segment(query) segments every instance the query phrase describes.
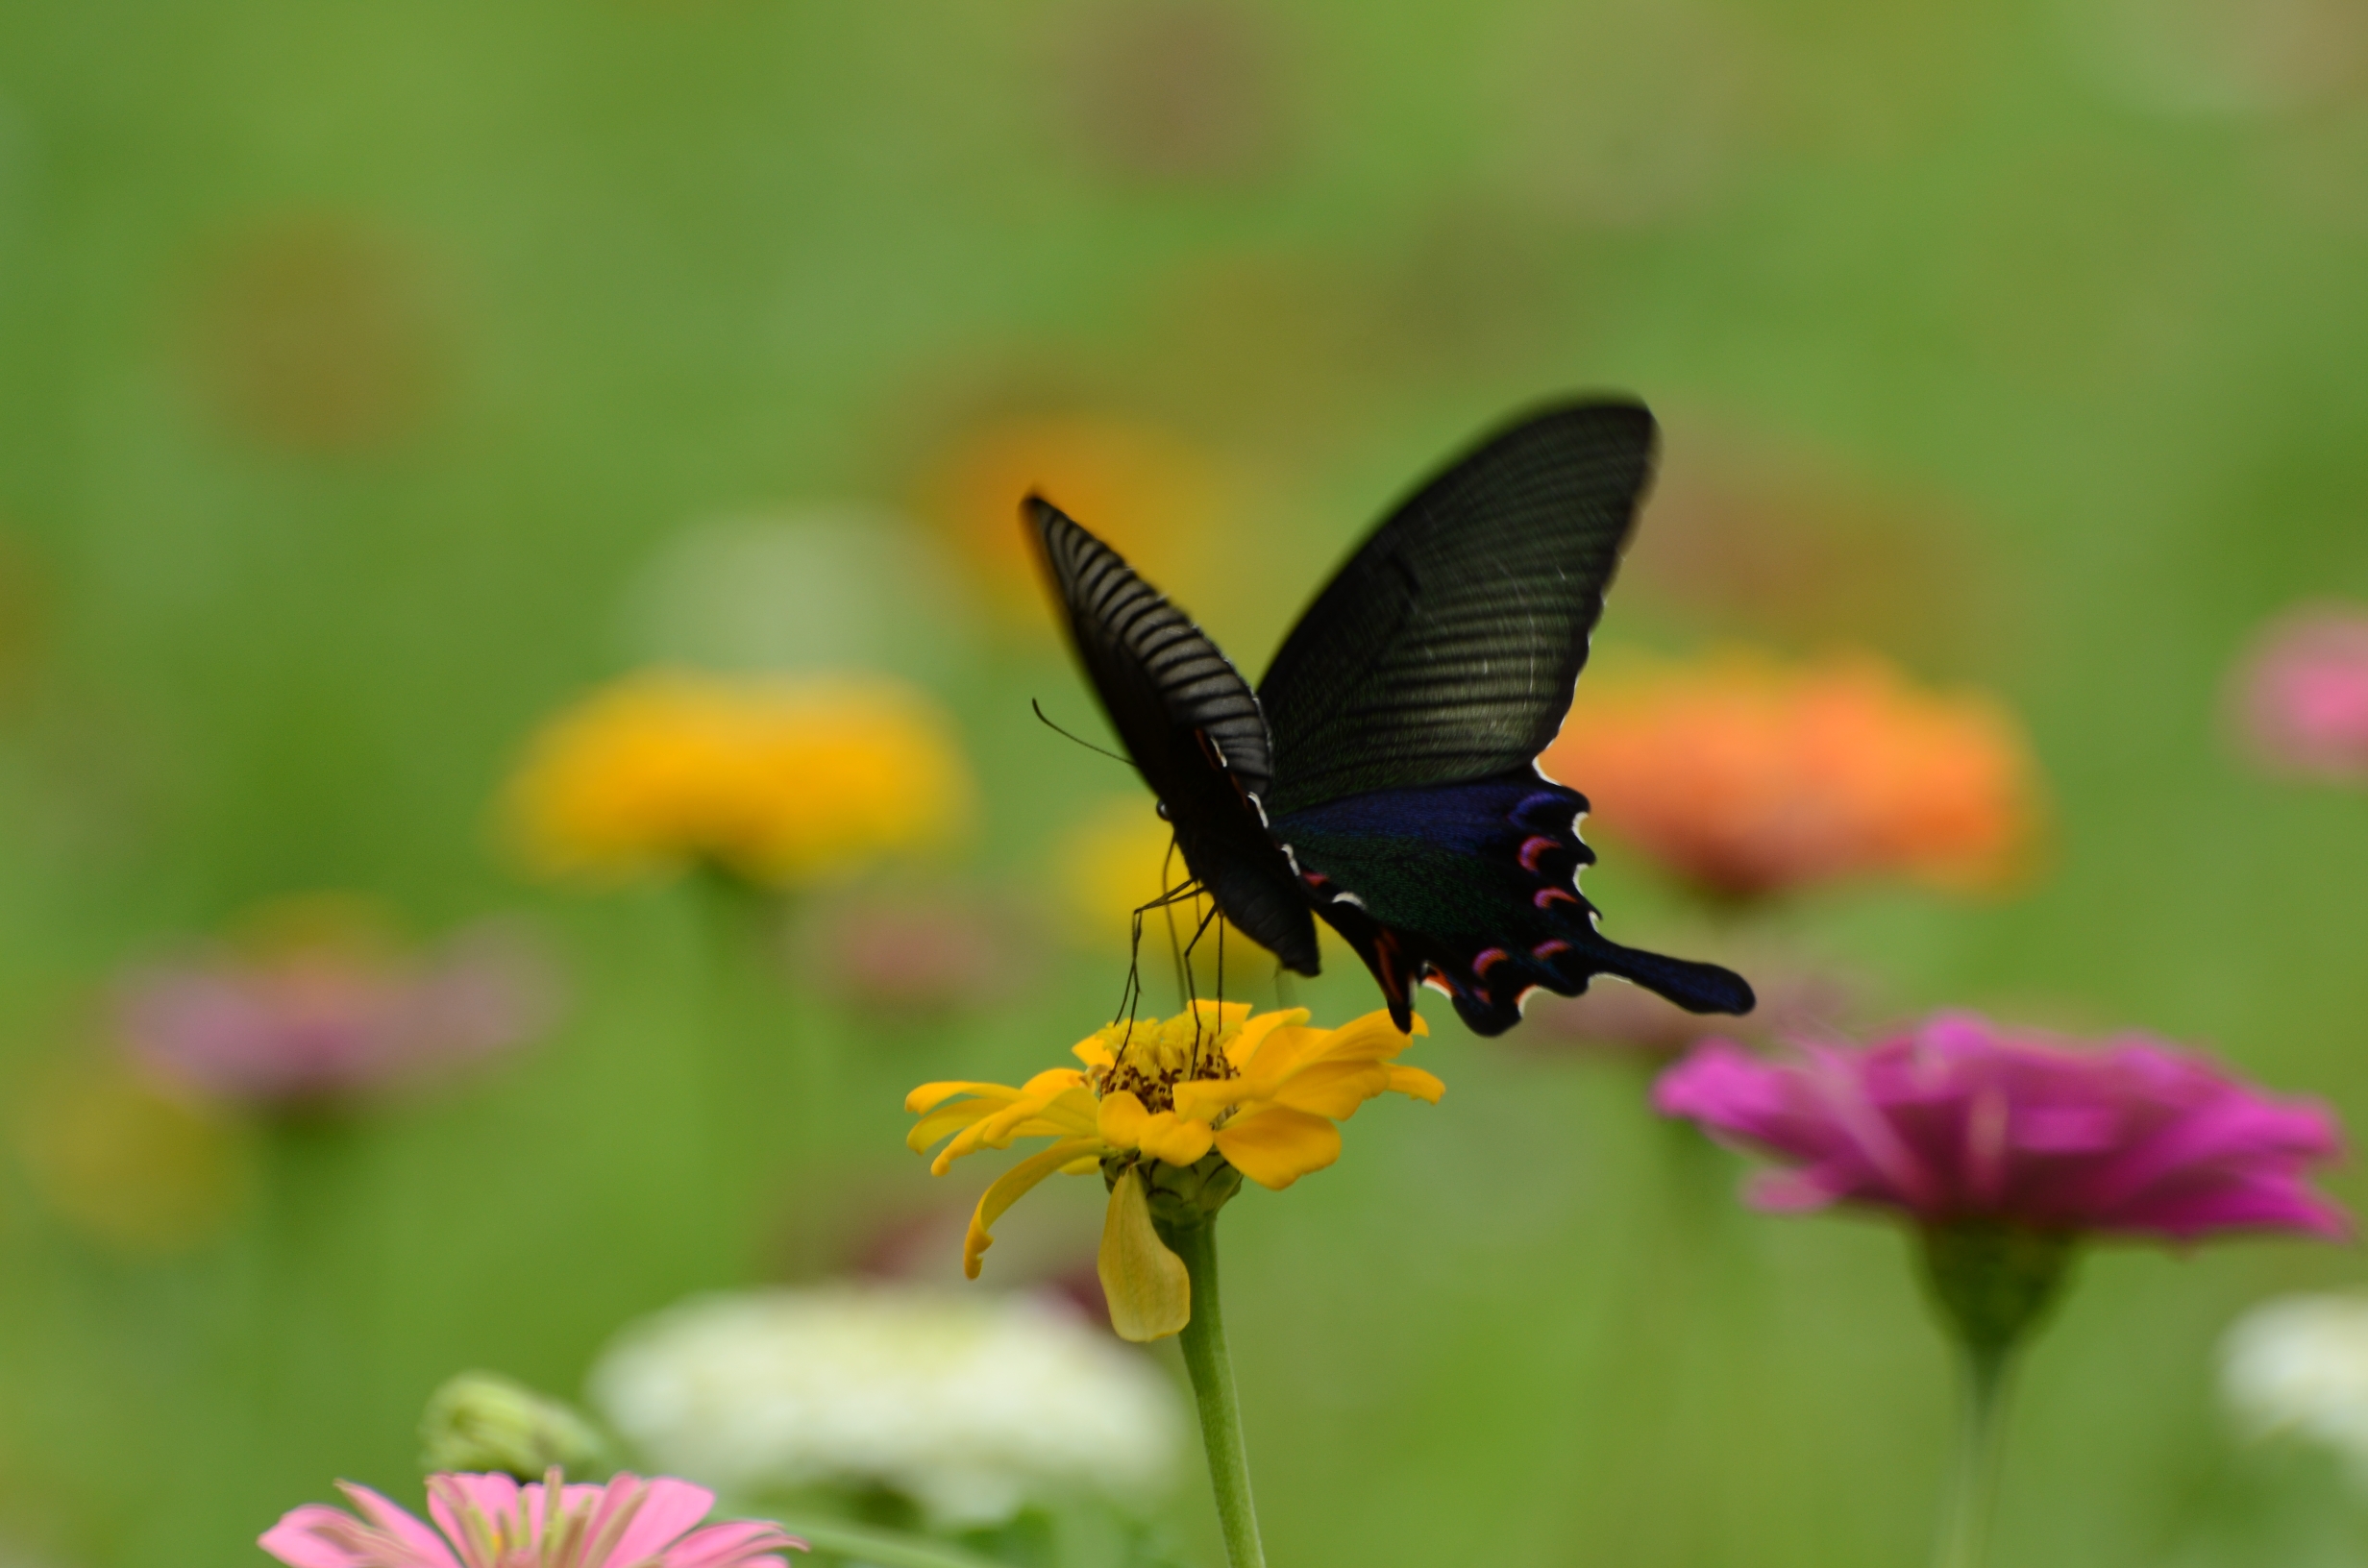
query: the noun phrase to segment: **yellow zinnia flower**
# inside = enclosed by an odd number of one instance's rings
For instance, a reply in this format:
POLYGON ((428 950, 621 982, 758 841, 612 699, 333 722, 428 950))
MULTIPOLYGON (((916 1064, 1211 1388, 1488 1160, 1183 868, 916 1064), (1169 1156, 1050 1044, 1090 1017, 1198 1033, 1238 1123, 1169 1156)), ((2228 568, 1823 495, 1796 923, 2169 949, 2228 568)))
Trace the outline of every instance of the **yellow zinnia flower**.
POLYGON ((1019 1087, 959 1081, 925 1084, 907 1096, 906 1109, 920 1117, 906 1140, 919 1153, 950 1137, 930 1168, 941 1176, 962 1156, 1041 1136, 1054 1140, 993 1182, 977 1205, 965 1240, 965 1273, 976 1278, 997 1219, 1024 1193, 1052 1173, 1102 1173, 1111 1192, 1098 1266, 1116 1328, 1126 1339, 1148 1340, 1179 1333, 1192 1316, 1186 1269, 1154 1224, 1198 1223, 1233 1195, 1244 1177, 1275 1190, 1335 1162, 1341 1147, 1338 1127, 1367 1100, 1391 1090, 1435 1104, 1444 1088, 1435 1075, 1393 1062, 1411 1041, 1378 1010, 1333 1031, 1309 1027, 1304 1008, 1251 1016, 1251 1004, 1204 1002, 1167 1020, 1109 1024, 1072 1048, 1083 1068, 1050 1068, 1019 1087))
POLYGON ((972 781, 949 722, 925 693, 886 676, 727 678, 659 671, 619 680, 551 722, 533 743, 509 793, 512 816, 529 855, 547 870, 618 876, 704 863, 754 883, 785 887, 829 876, 886 854, 925 847, 946 840, 970 813, 972 781))

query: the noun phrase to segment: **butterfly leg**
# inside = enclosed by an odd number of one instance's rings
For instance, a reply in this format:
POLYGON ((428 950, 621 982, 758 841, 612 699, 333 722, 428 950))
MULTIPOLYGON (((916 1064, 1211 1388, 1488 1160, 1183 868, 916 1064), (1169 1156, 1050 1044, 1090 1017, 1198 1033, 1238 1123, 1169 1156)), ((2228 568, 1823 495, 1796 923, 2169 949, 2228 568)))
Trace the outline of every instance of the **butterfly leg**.
MULTIPOLYGON (((1169 889, 1131 912, 1130 965, 1118 1011, 1114 1015, 1113 1021, 1131 1021, 1142 999, 1143 989, 1140 977, 1140 951, 1145 917, 1153 910, 1167 911, 1171 926, 1172 948, 1176 947, 1172 913, 1174 905, 1188 897, 1196 896, 1199 891, 1197 882, 1189 880, 1169 889)), ((1184 988, 1179 968, 1179 992, 1184 988)))

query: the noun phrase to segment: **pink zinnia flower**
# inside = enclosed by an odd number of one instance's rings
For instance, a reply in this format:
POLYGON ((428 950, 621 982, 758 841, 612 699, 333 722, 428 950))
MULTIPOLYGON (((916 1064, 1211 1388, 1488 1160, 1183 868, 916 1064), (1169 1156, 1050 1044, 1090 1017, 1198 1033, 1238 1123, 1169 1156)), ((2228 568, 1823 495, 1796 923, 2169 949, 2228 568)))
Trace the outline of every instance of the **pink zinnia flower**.
POLYGON ((265 1105, 307 1105, 335 1101, 498 1053, 532 1039, 548 1026, 554 1010, 554 983, 538 954, 503 933, 483 931, 464 936, 432 954, 410 957, 350 939, 308 939, 257 954, 227 953, 151 968, 126 979, 114 998, 118 1033, 134 1062, 166 1083, 210 1098, 265 1105))
POLYGON ((1727 1041, 1704 1042, 1656 1084, 1655 1108, 1770 1153, 1788 1164, 1758 1181, 1752 1196, 1760 1208, 1800 1212, 1843 1202, 1902 1210, 1926 1228, 1979 1221, 2064 1236, 2101 1232, 2186 1239, 2229 1229, 2298 1231, 2337 1237, 2349 1230, 2343 1212, 2306 1185, 2306 1169, 2340 1153, 2340 1132, 2332 1113, 2315 1102, 2272 1099, 2202 1059, 2143 1036, 2124 1036, 2085 1050, 2035 1033, 2004 1031, 1974 1014, 1945 1013, 1865 1048, 1800 1047, 1787 1061, 1761 1060, 1727 1041))
POLYGON ((2231 687, 2234 718, 2255 757, 2274 771, 2352 782, 2368 780, 2368 611, 2343 605, 2322 605, 2299 609, 2270 624, 2240 666, 2231 687))
POLYGON ((339 1482, 357 1512, 318 1504, 296 1507, 259 1539, 262 1549, 293 1568, 786 1568, 785 1551, 806 1551, 806 1544, 767 1521, 734 1521, 695 1529, 714 1506, 712 1492, 680 1480, 619 1475, 605 1484, 563 1484, 556 1470, 544 1482, 522 1485, 507 1475, 440 1473, 427 1479, 429 1506, 435 1529, 368 1487, 339 1482), (560 1500, 555 1511, 548 1504, 555 1491, 560 1500))

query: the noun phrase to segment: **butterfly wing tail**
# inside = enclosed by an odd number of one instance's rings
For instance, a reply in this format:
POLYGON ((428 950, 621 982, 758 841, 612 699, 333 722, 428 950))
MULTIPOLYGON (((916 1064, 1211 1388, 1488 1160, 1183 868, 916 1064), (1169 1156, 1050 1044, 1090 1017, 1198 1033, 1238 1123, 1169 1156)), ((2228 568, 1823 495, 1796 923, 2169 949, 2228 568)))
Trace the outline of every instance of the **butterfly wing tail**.
POLYGON ((1751 986, 1739 974, 1716 965, 1671 957, 1616 943, 1572 919, 1563 927, 1563 935, 1541 943, 1528 954, 1507 959, 1499 948, 1484 952, 1477 966, 1446 953, 1440 953, 1427 977, 1448 992, 1464 1021, 1477 1034, 1493 1038, 1520 1021, 1523 1002, 1532 989, 1570 995, 1583 993, 1597 977, 1607 974, 1644 987, 1690 1013, 1745 1015, 1757 1004, 1751 986))
POLYGON ((1651 991, 1692 1014, 1748 1015, 1756 1005, 1756 995, 1745 978, 1722 967, 1627 947, 1599 937, 1591 956, 1594 961, 1591 972, 1612 974, 1651 991))

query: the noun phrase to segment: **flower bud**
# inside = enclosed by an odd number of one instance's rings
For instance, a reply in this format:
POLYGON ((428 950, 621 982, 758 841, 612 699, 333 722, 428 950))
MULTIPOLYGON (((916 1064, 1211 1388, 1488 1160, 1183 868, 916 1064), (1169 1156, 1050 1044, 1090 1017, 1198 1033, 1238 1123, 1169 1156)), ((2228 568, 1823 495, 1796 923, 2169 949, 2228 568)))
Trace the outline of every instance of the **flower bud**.
POLYGON ((605 1444, 591 1424, 569 1406, 495 1373, 473 1371, 451 1378, 432 1394, 421 1420, 422 1464, 430 1472, 505 1472, 521 1480, 538 1480, 554 1466, 580 1475, 606 1469, 605 1444))

